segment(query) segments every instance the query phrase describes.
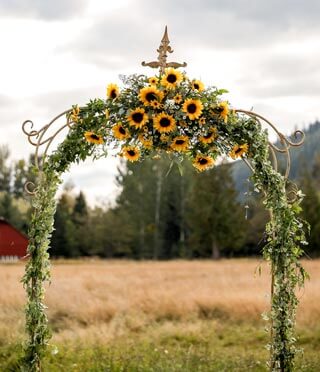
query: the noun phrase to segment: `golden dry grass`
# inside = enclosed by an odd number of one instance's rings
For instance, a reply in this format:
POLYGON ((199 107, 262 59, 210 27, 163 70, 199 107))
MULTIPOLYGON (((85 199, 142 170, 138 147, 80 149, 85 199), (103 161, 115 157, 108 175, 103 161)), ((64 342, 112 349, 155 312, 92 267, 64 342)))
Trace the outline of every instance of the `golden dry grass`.
MULTIPOLYGON (((125 261, 104 261, 54 262, 52 272, 52 285, 47 289, 46 302, 51 324, 55 332, 54 338, 60 342, 77 338, 87 341, 100 339, 106 341, 119 336, 124 336, 127 331, 138 331, 153 323, 168 320, 183 322, 189 327, 197 327, 195 320, 214 319, 221 321, 258 321, 262 312, 268 310, 269 300, 269 272, 267 264, 263 263, 261 276, 254 274, 259 264, 257 260, 223 260, 218 262, 206 261, 141 262, 125 261)), ((23 273, 23 265, 1 264, 0 269, 0 343, 12 341, 23 331, 23 309, 25 294, 19 281, 23 273)), ((311 281, 306 283, 305 289, 298 293, 301 302, 298 314, 298 323, 302 326, 314 326, 320 321, 320 260, 304 261, 304 265, 311 276, 311 281)))

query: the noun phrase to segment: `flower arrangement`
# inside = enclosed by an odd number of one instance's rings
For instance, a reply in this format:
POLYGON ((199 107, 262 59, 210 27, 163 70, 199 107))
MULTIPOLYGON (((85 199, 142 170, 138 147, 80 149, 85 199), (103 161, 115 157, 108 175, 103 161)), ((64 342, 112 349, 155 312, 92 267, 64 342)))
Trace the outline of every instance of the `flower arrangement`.
POLYGON ((252 180, 256 191, 265 193, 264 205, 270 212, 270 221, 266 227, 263 254, 266 260, 270 262, 272 279, 271 309, 269 313, 271 338, 269 346, 270 354, 269 368, 273 371, 293 371, 296 351, 295 317, 298 300, 296 293, 297 288, 302 286, 307 275, 298 259, 303 255, 303 245, 307 244, 305 234, 307 223, 298 217, 301 210, 302 193, 297 189, 292 200, 287 194, 288 180, 276 170, 270 161, 267 131, 262 130, 258 115, 251 112, 231 109, 229 103, 220 97, 227 91, 212 87, 206 88, 200 80, 190 80, 184 73, 169 67, 164 73, 156 76, 135 75, 121 78, 125 86, 121 89, 115 84, 108 84, 106 99, 93 99, 84 107, 74 106, 66 115, 70 129, 66 137, 56 150, 43 159, 43 167, 32 203, 34 208, 30 224, 28 253, 31 257, 27 264, 23 282, 28 295, 26 310, 26 329, 30 337, 25 348, 25 363, 31 371, 41 371, 41 362, 50 338, 48 322, 43 303, 44 291, 43 283, 49 280, 50 276, 48 253, 55 209, 55 195, 62 176, 72 163, 79 162, 91 155, 95 158, 106 156, 108 148, 117 148, 119 155, 132 162, 141 160, 147 156, 159 157, 161 152, 169 152, 178 163, 184 156, 189 156, 196 171, 203 171, 213 167, 218 156, 226 155, 233 159, 244 158, 253 171, 252 180))
POLYGON ((223 153, 234 159, 246 155, 250 146, 241 140, 235 138, 230 142, 230 130, 239 124, 240 118, 230 107, 228 102, 221 99, 221 95, 227 91, 211 87, 207 89, 200 80, 191 80, 183 73, 173 68, 168 68, 162 76, 138 76, 122 77, 125 86, 122 90, 114 83, 109 84, 107 88, 106 101, 97 102, 94 115, 100 125, 92 129, 92 108, 81 108, 74 106, 69 118, 84 130, 83 137, 88 143, 93 145, 112 144, 116 147, 120 148, 119 155, 132 162, 141 160, 146 156, 158 151, 168 152, 178 159, 187 154, 195 168, 199 171, 203 171, 213 166, 218 156, 223 153))

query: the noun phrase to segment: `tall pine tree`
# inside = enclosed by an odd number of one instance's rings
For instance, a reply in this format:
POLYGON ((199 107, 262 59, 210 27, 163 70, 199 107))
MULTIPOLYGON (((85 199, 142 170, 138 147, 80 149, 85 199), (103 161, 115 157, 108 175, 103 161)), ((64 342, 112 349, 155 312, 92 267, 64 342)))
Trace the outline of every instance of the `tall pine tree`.
POLYGON ((216 260, 222 255, 227 256, 231 256, 243 245, 246 228, 246 223, 244 214, 244 210, 237 201, 237 194, 234 188, 233 182, 231 174, 230 164, 223 164, 208 171, 195 176, 193 187, 190 196, 188 208, 188 224, 190 231, 189 241, 194 256, 203 257, 211 257, 216 260))

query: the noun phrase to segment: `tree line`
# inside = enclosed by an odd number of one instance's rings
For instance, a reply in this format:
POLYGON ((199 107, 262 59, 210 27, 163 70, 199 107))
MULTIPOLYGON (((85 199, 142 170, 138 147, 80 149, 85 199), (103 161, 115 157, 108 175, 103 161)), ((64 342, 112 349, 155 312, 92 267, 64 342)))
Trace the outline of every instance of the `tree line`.
MULTIPOLYGON (((113 205, 90 207, 87 203, 83 191, 76 194, 70 185, 66 185, 58 199, 50 255, 56 257, 98 256, 108 258, 160 259, 183 258, 210 258, 259 255, 265 242, 263 233, 265 225, 268 220, 268 214, 264 209, 261 196, 255 193, 250 183, 246 182, 245 195, 240 195, 236 189, 233 174, 233 164, 224 162, 210 170, 199 174, 187 160, 177 164, 165 153, 160 159, 148 159, 140 163, 122 162, 118 169, 116 180, 120 191, 113 205)), ((27 180, 34 180, 34 174, 32 170, 33 158, 9 162, 9 149, 3 145, 0 149, 0 215, 24 232, 27 231, 30 214, 30 201, 24 190, 24 185, 27 180)), ((319 196, 320 166, 320 153, 315 158, 311 169, 303 165, 304 159, 300 159, 301 171, 297 180, 306 195, 303 204, 303 217, 307 219, 311 225, 310 244, 306 249, 307 253, 315 256, 320 254, 320 200, 319 196)))

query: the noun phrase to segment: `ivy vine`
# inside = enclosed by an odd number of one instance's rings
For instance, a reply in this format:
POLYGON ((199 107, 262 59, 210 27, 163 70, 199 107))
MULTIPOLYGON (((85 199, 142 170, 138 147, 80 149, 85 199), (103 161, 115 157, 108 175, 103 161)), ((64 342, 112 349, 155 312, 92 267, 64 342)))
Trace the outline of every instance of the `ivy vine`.
POLYGON ((51 155, 45 158, 33 199, 33 212, 30 224, 28 253, 30 257, 22 280, 28 296, 26 308, 26 330, 29 337, 25 347, 24 367, 29 371, 41 371, 41 361, 47 349, 51 337, 44 302, 44 283, 50 281, 49 249, 56 203, 55 196, 62 175, 72 163, 79 163, 91 155, 95 159, 107 155, 108 148, 119 148, 119 156, 124 156, 130 161, 140 161, 146 157, 167 151, 178 164, 184 156, 189 157, 198 172, 214 166, 217 157, 222 155, 234 158, 247 158, 253 170, 252 180, 256 189, 265 194, 264 204, 272 217, 266 227, 266 244, 263 250, 264 258, 270 263, 272 278, 271 310, 268 314, 271 338, 268 346, 270 350, 269 368, 273 371, 288 372, 294 370, 295 344, 295 316, 298 300, 295 292, 298 287, 302 286, 307 275, 299 261, 306 243, 305 232, 306 223, 299 218, 302 193, 297 191, 294 201, 289 200, 286 189, 288 184, 285 178, 274 169, 270 160, 267 132, 262 129, 259 121, 253 117, 239 113, 229 107, 229 103, 220 98, 225 91, 214 88, 205 89, 201 81, 188 79, 185 75, 174 69, 167 69, 164 75, 148 77, 142 75, 123 78, 124 87, 121 91, 115 83, 108 86, 106 100, 98 99, 93 100, 83 107, 74 106, 67 114, 67 119, 72 125, 65 139, 51 155))

